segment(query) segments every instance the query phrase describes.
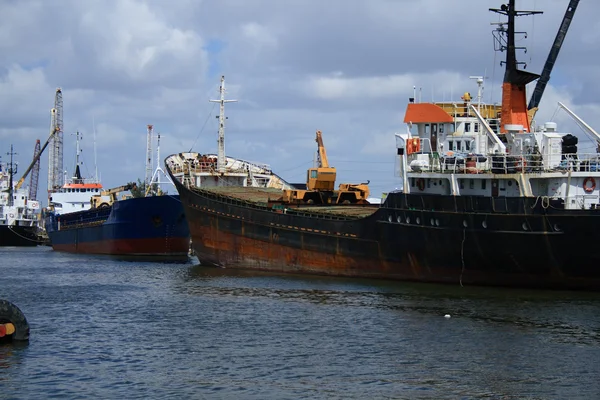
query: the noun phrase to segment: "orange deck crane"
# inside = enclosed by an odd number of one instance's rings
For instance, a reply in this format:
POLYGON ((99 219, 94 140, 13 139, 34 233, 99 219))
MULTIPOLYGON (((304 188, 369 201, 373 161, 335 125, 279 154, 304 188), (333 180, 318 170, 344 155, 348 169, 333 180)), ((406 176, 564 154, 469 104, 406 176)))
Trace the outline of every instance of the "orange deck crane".
POLYGON ((335 190, 336 173, 336 169, 330 166, 328 160, 323 140, 321 131, 317 130, 315 140, 318 146, 317 161, 316 167, 307 169, 307 186, 306 190, 300 189, 292 189, 284 190, 282 201, 288 203, 327 204, 361 204, 368 203, 367 199, 370 193, 368 183, 354 184, 340 184, 338 190, 335 190))

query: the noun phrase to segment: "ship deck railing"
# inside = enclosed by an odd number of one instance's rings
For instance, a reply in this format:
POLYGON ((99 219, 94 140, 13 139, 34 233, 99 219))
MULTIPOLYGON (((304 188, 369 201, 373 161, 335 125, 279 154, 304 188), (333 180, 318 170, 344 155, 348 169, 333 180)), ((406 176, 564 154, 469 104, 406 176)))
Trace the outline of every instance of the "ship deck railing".
POLYGON ((361 216, 351 215, 345 215, 329 213, 323 213, 315 212, 314 209, 318 206, 311 206, 312 209, 310 213, 300 208, 294 207, 294 205, 285 208, 283 212, 279 206, 281 204, 274 205, 270 202, 276 199, 266 199, 267 201, 258 202, 241 199, 221 193, 214 192, 209 189, 205 189, 194 187, 190 188, 195 192, 203 196, 208 197, 212 200, 225 204, 229 204, 238 206, 276 213, 281 213, 298 216, 308 217, 331 220, 352 220, 362 218, 361 216))
POLYGON ((105 209, 103 208, 99 208, 96 216, 83 218, 81 216, 71 217, 67 214, 58 216, 60 223, 60 229, 71 229, 89 227, 103 224, 109 217, 111 210, 110 208, 105 209))
POLYGON ((411 167, 412 172, 453 173, 460 174, 465 173, 478 174, 485 173, 502 174, 556 172, 600 172, 600 154, 594 153, 560 154, 553 155, 550 160, 544 160, 542 154, 525 154, 521 155, 499 154, 491 154, 487 155, 468 153, 449 152, 445 154, 434 152, 418 152, 407 156, 409 167, 412 161, 419 159, 418 156, 424 154, 428 155, 428 165, 415 165, 411 167))
POLYGON ((497 104, 487 104, 483 103, 479 104, 469 101, 471 102, 436 102, 434 103, 445 111, 454 118, 469 117, 474 118, 475 116, 470 106, 473 105, 477 108, 479 107, 480 114, 486 119, 500 119, 501 105, 497 104))

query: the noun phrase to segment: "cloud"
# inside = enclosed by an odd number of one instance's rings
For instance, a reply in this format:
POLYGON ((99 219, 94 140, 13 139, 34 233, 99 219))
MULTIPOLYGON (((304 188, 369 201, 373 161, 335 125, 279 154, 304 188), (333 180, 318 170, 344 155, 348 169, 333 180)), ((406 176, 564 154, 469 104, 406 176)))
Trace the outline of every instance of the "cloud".
MULTIPOLYGON (((152 124, 161 135, 161 157, 180 151, 216 152, 217 106, 207 100, 218 98, 219 76, 226 75, 227 98, 235 98, 239 102, 227 105, 226 153, 266 164, 283 175, 301 181, 315 153, 314 130, 322 129, 330 160, 337 163, 340 180, 351 182, 369 179, 378 190, 396 186, 393 161, 395 152, 393 133, 403 130, 403 114, 414 87, 421 101, 458 100, 463 92, 478 90, 470 75, 486 75, 484 102, 499 101, 503 71, 499 64, 505 54, 493 52, 490 23, 499 19, 487 9, 501 5, 497 0, 380 0, 347 2, 343 0, 316 1, 238 0, 165 2, 153 0, 63 0, 60 7, 43 0, 2 1, 3 22, 0 26, 0 107, 3 111, 0 129, 0 152, 14 143, 21 165, 28 163, 36 138, 47 139, 55 88, 64 89, 65 167, 71 168, 75 147, 72 132, 83 132, 85 165, 93 172, 93 134, 95 121, 98 169, 107 188, 143 177, 146 146, 146 124, 152 124)), ((557 99, 563 101, 590 124, 600 130, 598 102, 600 55, 597 51, 599 2, 580 2, 538 113, 539 121, 552 118, 557 99)), ((529 33, 519 44, 528 45, 528 52, 518 54, 530 71, 539 72, 543 66, 567 6, 567 0, 544 1, 522 0, 518 5, 524 9, 545 8, 543 16, 518 18, 518 29, 529 33)), ((581 131, 563 111, 555 114, 560 128, 581 131)), ((45 187, 47 156, 43 157, 39 187, 45 187)))

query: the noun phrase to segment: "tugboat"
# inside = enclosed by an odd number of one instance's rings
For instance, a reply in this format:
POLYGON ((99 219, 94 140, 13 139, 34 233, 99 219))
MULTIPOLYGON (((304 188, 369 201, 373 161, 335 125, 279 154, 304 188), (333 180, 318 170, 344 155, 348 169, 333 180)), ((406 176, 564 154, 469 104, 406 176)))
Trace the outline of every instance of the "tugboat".
MULTIPOLYGON (((189 182, 175 180, 190 226, 194 249, 201 264, 235 268, 248 268, 274 271, 459 284, 564 289, 600 290, 600 253, 592 250, 599 240, 600 206, 600 155, 578 152, 578 137, 558 132, 556 123, 535 124, 533 117, 537 104, 528 109, 524 86, 540 76, 519 69, 516 56, 515 17, 540 13, 516 10, 514 0, 498 9, 489 9, 508 18, 494 31, 501 51, 506 51, 502 105, 486 105, 481 102, 482 79, 477 78, 479 89, 476 103, 467 92, 460 102, 429 104, 410 100, 405 113, 406 132, 395 134, 402 189, 388 193, 379 207, 331 202, 316 203, 314 199, 332 199, 336 196, 309 196, 310 203, 290 194, 286 189, 224 188, 200 187, 189 182)), ((571 1, 547 64, 554 64, 563 38, 577 2, 571 1)), ((331 182, 316 171, 314 191, 331 182)), ((174 154, 166 160, 169 173, 175 176, 172 166, 179 156, 174 154)), ((600 143, 600 137, 588 126, 588 133, 600 143)), ((582 123, 581 119, 563 105, 569 114, 582 123)), ((189 163, 177 168, 190 169, 189 163)), ((536 90, 538 102, 542 92, 536 90)))

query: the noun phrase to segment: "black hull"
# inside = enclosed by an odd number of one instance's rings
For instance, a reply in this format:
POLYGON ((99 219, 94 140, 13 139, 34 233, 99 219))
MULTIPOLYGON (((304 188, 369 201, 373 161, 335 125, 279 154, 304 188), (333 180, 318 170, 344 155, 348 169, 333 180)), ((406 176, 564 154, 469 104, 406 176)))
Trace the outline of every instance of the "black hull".
POLYGON ((29 247, 36 246, 41 243, 38 238, 37 233, 37 228, 28 226, 16 226, 0 225, 0 246, 5 247, 14 246, 25 247, 25 246, 29 247))
POLYGON ((600 252, 593 250, 600 236, 597 230, 600 220, 600 210, 563 210, 561 204, 538 198, 498 198, 439 196, 412 194, 390 193, 385 203, 369 217, 358 219, 327 219, 310 216, 278 213, 266 207, 255 206, 223 198, 206 191, 192 191, 176 182, 190 227, 194 250, 202 264, 276 271, 442 283, 561 289, 600 290, 600 252))

